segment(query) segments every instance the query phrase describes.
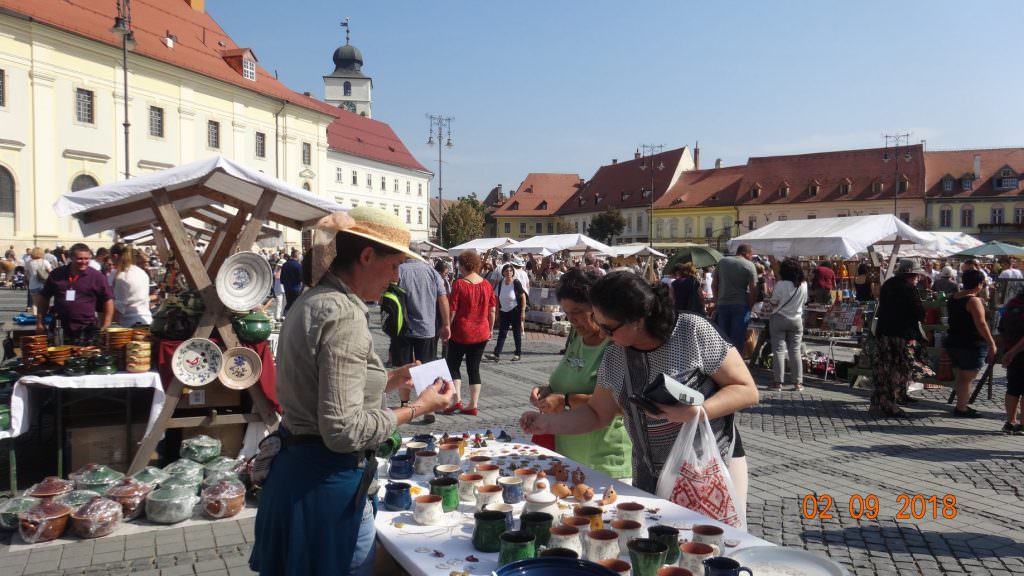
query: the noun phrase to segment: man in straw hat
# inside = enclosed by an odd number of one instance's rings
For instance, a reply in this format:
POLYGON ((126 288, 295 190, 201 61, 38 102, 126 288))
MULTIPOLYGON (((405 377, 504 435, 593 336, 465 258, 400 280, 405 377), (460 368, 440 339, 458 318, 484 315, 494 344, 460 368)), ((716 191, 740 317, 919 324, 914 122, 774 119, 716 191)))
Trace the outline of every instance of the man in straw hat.
POLYGON ((375 532, 372 507, 366 505, 368 488, 376 470, 374 450, 396 432, 397 426, 447 406, 453 394, 452 383, 438 380, 407 405, 393 410, 383 407, 384 393, 412 386, 408 365, 388 371, 374 351, 365 302, 378 300, 390 282, 397 281, 399 265, 408 258, 420 258, 409 249, 410 233, 396 216, 371 207, 359 207, 346 214, 338 212, 322 219, 315 228, 312 261, 312 288, 300 295, 285 318, 279 341, 277 392, 283 411, 280 448, 264 483, 255 528, 255 540, 249 567, 264 574, 362 574, 372 570, 375 532))

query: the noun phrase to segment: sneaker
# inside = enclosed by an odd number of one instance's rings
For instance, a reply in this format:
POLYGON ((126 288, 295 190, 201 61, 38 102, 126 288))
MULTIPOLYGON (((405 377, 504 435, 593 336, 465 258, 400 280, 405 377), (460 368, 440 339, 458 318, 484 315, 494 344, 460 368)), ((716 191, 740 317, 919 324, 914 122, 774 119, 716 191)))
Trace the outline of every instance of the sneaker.
POLYGON ((484 355, 484 359, 489 361, 498 362, 500 361, 500 357, 497 355, 492 353, 488 353, 484 355))
POLYGON ((1005 422, 1001 430, 1002 434, 1010 435, 1014 434, 1018 427, 1009 422, 1005 422))
POLYGON ((966 410, 962 411, 955 409, 952 412, 953 417, 966 418, 981 418, 982 416, 978 411, 972 408, 968 407, 966 410))
POLYGON ((441 411, 442 414, 447 415, 451 415, 462 410, 464 406, 462 402, 458 401, 453 405, 441 411))
POLYGON ((1019 436, 1024 435, 1024 424, 1018 424, 1014 427, 1013 434, 1014 435, 1019 436))
POLYGON ((511 359, 513 361, 519 361, 520 359, 520 355, 516 354, 518 355, 513 355, 511 359))
POLYGON ((774 383, 769 386, 769 390, 774 391, 780 391, 783 389, 781 383, 774 383))
POLYGON ((803 391, 805 386, 800 383, 796 383, 795 385, 794 383, 794 391, 803 391))

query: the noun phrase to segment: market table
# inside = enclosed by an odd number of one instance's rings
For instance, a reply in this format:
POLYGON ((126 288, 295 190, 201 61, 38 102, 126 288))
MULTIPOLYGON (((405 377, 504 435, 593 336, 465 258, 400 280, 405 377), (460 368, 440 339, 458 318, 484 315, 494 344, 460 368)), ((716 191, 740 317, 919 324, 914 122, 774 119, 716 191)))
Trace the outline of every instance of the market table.
MULTIPOLYGON (((488 574, 497 569, 498 554, 475 551, 472 545, 474 503, 461 502, 458 510, 444 514, 444 526, 419 526, 413 518, 412 511, 391 512, 383 509, 384 486, 388 483, 385 465, 379 469, 381 506, 375 522, 379 544, 412 576, 448 576, 452 571, 463 570, 472 574, 488 574), (465 561, 470 556, 477 558, 478 562, 465 561), (435 551, 442 552, 443 557, 435 556, 435 551)), ((743 531, 710 519, 696 512, 686 509, 577 463, 555 452, 530 443, 523 438, 512 442, 490 441, 488 448, 466 449, 461 466, 467 472, 472 464, 467 459, 472 455, 490 455, 508 474, 516 467, 534 467, 546 470, 554 460, 561 461, 571 472, 578 467, 586 474, 585 483, 594 489, 596 498, 588 504, 595 506, 608 487, 613 485, 618 494, 616 502, 605 507, 605 525, 614 517, 614 505, 624 502, 636 502, 646 506, 645 527, 663 524, 681 528, 680 539, 690 539, 689 528, 696 524, 713 524, 725 529, 724 539, 737 545, 724 547, 723 554, 740 548, 775 545, 743 531), (512 458, 511 453, 518 448, 530 456, 512 458)), ((432 476, 415 475, 410 479, 401 481, 422 489, 421 495, 429 493, 428 482, 432 476)), ((560 513, 571 515, 575 500, 571 497, 560 500, 560 513)), ((524 503, 513 505, 517 525, 524 503)), ((629 562, 628 554, 619 557, 629 562)), ((553 483, 553 476, 545 479, 553 483)))

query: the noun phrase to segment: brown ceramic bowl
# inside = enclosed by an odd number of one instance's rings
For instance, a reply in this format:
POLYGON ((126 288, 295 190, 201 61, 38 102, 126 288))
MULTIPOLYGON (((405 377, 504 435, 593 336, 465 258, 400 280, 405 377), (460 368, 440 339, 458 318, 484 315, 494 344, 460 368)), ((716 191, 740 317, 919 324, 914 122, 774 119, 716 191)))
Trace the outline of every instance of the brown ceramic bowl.
POLYGON ((74 487, 74 482, 70 480, 64 480, 55 476, 49 476, 29 489, 26 495, 41 498, 48 498, 61 495, 71 491, 74 487))
POLYGON ((19 532, 23 540, 28 543, 37 543, 51 541, 61 536, 65 530, 72 510, 69 506, 55 502, 51 499, 46 499, 38 505, 18 514, 19 522, 19 532))
POLYGON ((245 489, 242 485, 226 481, 221 482, 202 491, 203 510, 209 516, 216 519, 232 517, 241 511, 245 503, 245 489))
POLYGON ((106 492, 106 497, 118 503, 122 506, 123 520, 130 520, 139 517, 143 513, 146 496, 153 490, 153 487, 147 484, 143 484, 131 478, 125 478, 119 483, 109 488, 106 492))

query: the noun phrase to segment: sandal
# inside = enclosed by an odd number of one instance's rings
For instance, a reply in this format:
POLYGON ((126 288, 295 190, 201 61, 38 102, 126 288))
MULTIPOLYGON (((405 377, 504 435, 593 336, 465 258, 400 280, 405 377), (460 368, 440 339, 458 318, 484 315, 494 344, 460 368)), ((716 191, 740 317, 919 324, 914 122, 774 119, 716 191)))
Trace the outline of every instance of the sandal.
POLYGON ((774 383, 769 386, 769 390, 774 391, 780 391, 783 389, 782 384, 778 383, 774 383))
POLYGON ((459 410, 460 414, 472 416, 477 416, 478 414, 478 409, 476 408, 468 409, 470 408, 463 408, 459 410))
POLYGON ((981 418, 982 416, 978 411, 969 407, 965 410, 961 411, 954 408, 952 413, 953 417, 968 418, 981 418))
POLYGON ((797 383, 795 384, 794 385, 794 391, 803 391, 805 388, 803 384, 801 383, 797 383))
POLYGON ((442 415, 451 415, 455 413, 463 410, 463 404, 460 400, 453 405, 441 411, 442 415))

